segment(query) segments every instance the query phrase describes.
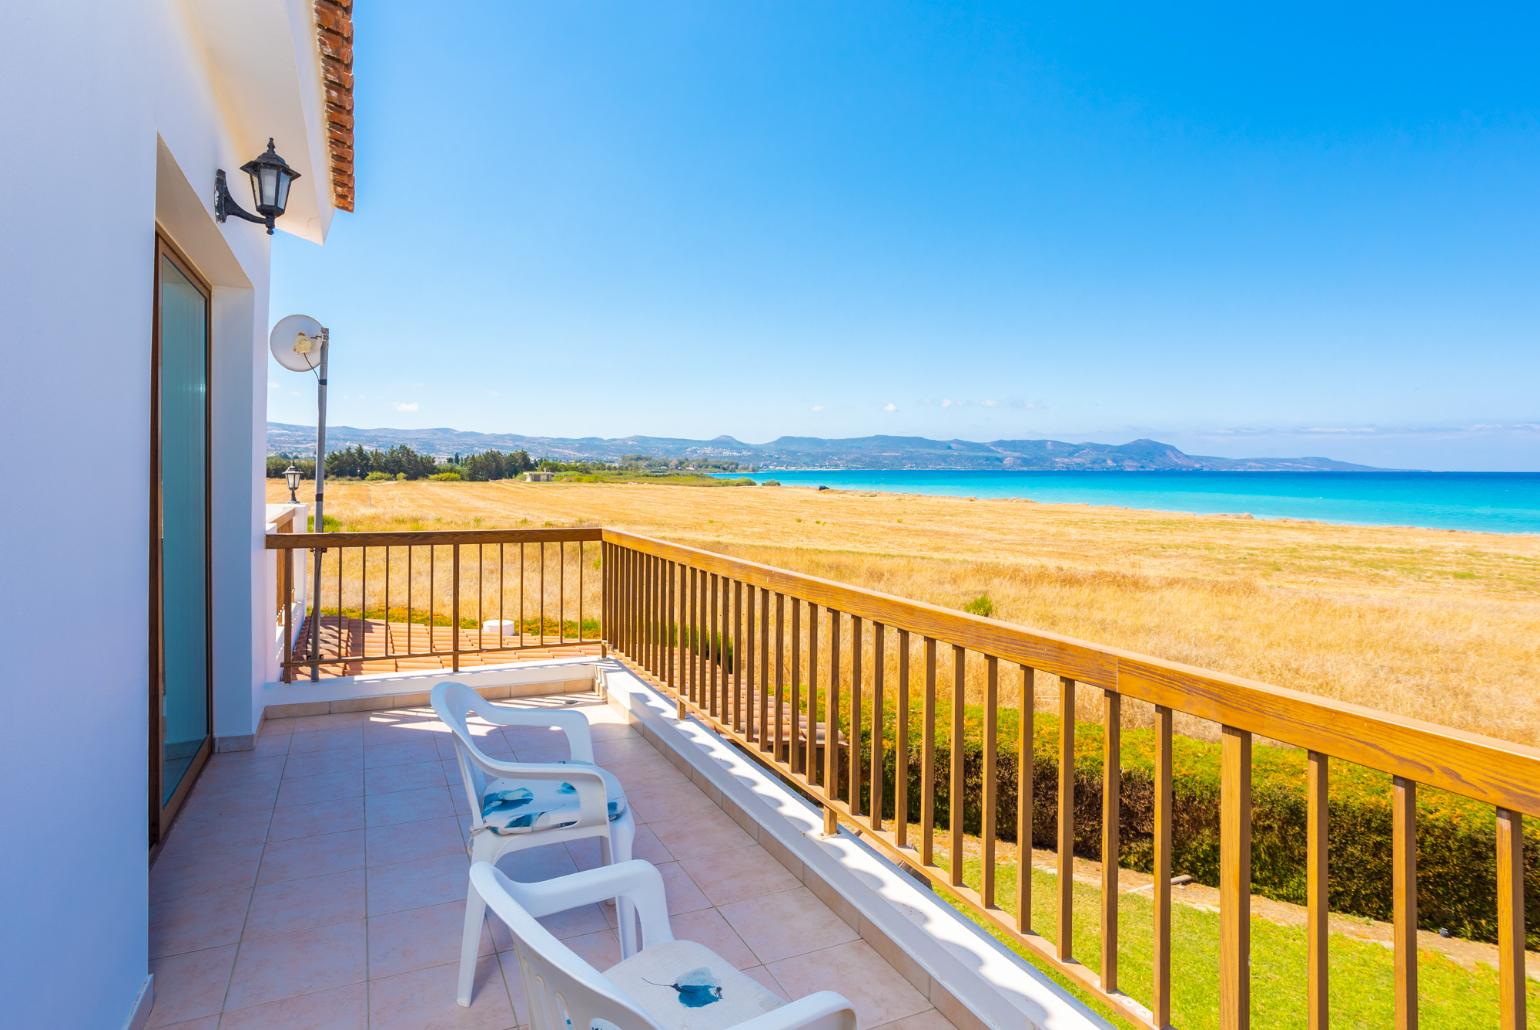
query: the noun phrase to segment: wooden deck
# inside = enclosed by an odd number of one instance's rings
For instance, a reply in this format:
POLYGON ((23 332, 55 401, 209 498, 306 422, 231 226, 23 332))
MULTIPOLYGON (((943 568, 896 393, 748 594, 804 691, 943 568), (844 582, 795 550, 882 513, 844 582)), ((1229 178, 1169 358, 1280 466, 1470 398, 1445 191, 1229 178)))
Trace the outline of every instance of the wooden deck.
MULTIPOLYGON (((548 634, 543 640, 538 636, 488 631, 421 624, 323 615, 320 620, 321 678, 400 672, 449 670, 455 667, 455 636, 459 638, 458 666, 462 669, 544 659, 602 654, 602 641, 592 639, 581 642, 548 634)), ((301 663, 296 670, 296 678, 308 677, 308 663, 301 663)), ((308 617, 297 638, 305 641, 310 630, 308 617)))

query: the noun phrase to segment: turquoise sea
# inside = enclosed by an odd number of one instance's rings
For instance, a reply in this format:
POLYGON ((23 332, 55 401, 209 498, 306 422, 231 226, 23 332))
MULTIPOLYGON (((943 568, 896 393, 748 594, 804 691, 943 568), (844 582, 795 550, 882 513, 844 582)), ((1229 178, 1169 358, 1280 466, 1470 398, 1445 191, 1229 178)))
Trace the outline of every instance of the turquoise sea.
POLYGON ((773 479, 789 486, 825 486, 842 489, 979 497, 1021 497, 1048 503, 1074 503, 1199 513, 1246 513, 1259 518, 1307 519, 1326 522, 1408 526, 1498 532, 1540 532, 1540 473, 1340 472, 1070 472, 841 470, 837 471, 780 471, 752 474, 755 480, 773 479))

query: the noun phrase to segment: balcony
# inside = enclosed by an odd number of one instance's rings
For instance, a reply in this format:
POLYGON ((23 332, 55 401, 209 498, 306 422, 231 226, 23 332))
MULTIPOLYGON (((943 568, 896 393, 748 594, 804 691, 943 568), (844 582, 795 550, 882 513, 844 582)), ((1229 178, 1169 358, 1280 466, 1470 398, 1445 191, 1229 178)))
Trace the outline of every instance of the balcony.
MULTIPOLYGON (((1277 973, 1253 948, 1253 896, 1282 890, 1253 864, 1254 768, 1298 768, 1298 860, 1304 947, 1293 1017, 1325 1027, 1334 1003, 1331 955, 1340 951, 1330 901, 1334 882, 1362 883, 1365 870, 1327 864, 1337 780, 1383 776, 1387 824, 1352 831, 1384 834, 1381 914, 1389 947, 1385 1005, 1402 1025, 1415 1025, 1420 1007, 1449 1001, 1419 994, 1419 969, 1438 946, 1434 923, 1461 889, 1495 898, 1491 911, 1471 916, 1481 960, 1496 968, 1496 998, 1483 998, 1503 1027, 1524 1026, 1537 989, 1526 979, 1526 927, 1536 927, 1540 855, 1522 817, 1540 815, 1540 751, 609 529, 269 536, 280 565, 319 545, 321 650, 304 651, 309 616, 280 603, 284 708, 272 707, 259 744, 339 718, 338 739, 431 721, 411 708, 432 675, 482 676, 491 696, 525 695, 562 676, 566 696, 625 726, 707 799, 726 819, 826 906, 936 1012, 894 1017, 997 1026, 1100 1019, 1082 1001, 1123 1024, 1152 1027, 1195 1022, 1230 1027, 1269 1023, 1251 1000, 1253 969, 1277 973), (1194 819, 1176 819, 1182 749, 1210 738, 1217 784, 1211 820, 1196 828, 1211 836, 1218 937, 1209 968, 1190 969, 1172 930, 1183 917, 1176 857, 1194 855, 1194 819), (1456 868, 1417 868, 1420 815, 1440 835, 1440 799, 1451 797, 1491 821, 1490 851, 1456 868), (1179 1012, 1179 987, 1198 979, 1214 983, 1212 1010, 1179 1012), (1137 774, 1124 730, 1146 747, 1137 774), (932 946, 906 932, 903 923, 926 927, 932 946), (1047 980, 1044 969, 1073 986, 1075 997, 1047 980), (585 674, 599 689, 586 700, 585 674)), ((700 803, 676 777, 654 804, 700 803)), ((753 929, 720 913, 752 950, 753 929)), ((782 875, 759 860, 741 876, 782 875)), ((369 786, 368 748, 362 748, 363 791, 369 786)))

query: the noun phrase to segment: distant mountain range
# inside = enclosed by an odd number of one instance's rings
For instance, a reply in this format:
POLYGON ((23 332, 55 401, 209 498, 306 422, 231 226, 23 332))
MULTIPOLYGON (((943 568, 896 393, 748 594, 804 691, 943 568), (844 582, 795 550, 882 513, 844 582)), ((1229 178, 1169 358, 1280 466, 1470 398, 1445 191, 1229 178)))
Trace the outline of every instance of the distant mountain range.
MULTIPOLYGON (((840 439, 781 437, 763 444, 745 443, 727 435, 705 440, 642 436, 615 438, 560 438, 471 432, 449 429, 366 429, 328 426, 328 448, 358 445, 382 450, 401 443, 438 457, 492 450, 523 450, 540 459, 612 461, 638 455, 665 460, 733 462, 752 469, 867 469, 1209 471, 1368 471, 1372 468, 1321 457, 1279 458, 1230 458, 1190 455, 1169 444, 1145 438, 1118 445, 1041 440, 1001 440, 982 442, 882 435, 840 439)), ((269 422, 268 453, 313 453, 314 427, 269 422)))

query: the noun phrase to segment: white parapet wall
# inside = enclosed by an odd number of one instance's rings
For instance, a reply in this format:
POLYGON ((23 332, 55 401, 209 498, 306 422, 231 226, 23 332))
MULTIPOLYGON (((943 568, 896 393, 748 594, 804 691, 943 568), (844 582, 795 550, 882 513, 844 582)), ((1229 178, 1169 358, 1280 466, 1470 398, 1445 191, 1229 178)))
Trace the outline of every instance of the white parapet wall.
MULTIPOLYGON (((586 692, 594 689, 601 659, 590 655, 517 662, 453 671, 444 669, 330 678, 316 681, 298 680, 292 683, 270 682, 262 690, 263 718, 276 718, 425 705, 434 686, 443 682, 464 682, 491 699, 563 692, 586 692)), ((252 746, 250 740, 221 741, 221 750, 240 750, 252 746)))

